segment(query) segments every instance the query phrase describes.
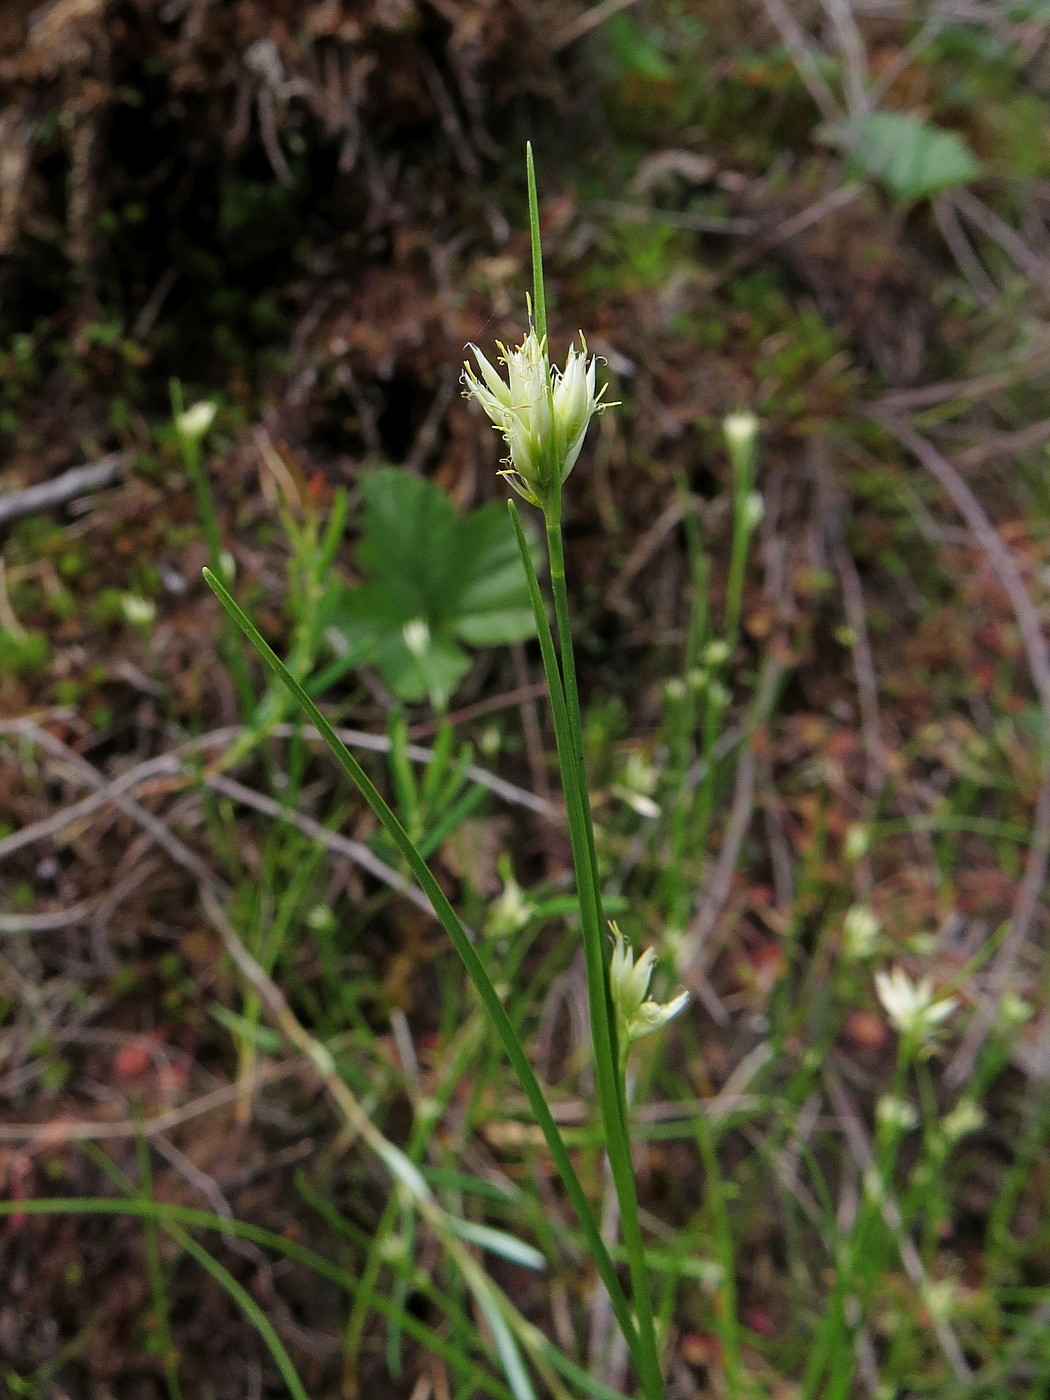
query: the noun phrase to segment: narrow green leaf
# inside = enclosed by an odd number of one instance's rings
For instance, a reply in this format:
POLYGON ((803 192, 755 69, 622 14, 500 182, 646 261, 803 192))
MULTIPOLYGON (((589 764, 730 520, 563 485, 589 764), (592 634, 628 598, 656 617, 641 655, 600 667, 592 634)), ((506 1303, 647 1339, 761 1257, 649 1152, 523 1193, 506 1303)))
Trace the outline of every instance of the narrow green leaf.
POLYGON ((447 1223, 452 1232, 465 1240, 518 1265, 537 1271, 545 1270, 546 1261, 542 1253, 532 1246, 503 1230, 448 1216, 447 1223))
POLYGON ((906 113, 889 111, 869 114, 822 128, 819 134, 825 140, 844 149, 851 155, 865 175, 880 182, 894 196, 905 201, 918 200, 970 182, 980 174, 980 165, 961 136, 954 132, 939 128, 906 113))
POLYGON ((341 768, 357 788, 401 852, 463 962, 518 1077, 568 1195, 629 1347, 636 1351, 637 1336, 627 1300, 597 1222, 533 1068, 484 965, 445 894, 405 830, 352 753, 341 743, 333 728, 300 683, 296 681, 228 590, 210 570, 204 569, 204 578, 226 611, 248 638, 270 671, 289 689, 341 768))

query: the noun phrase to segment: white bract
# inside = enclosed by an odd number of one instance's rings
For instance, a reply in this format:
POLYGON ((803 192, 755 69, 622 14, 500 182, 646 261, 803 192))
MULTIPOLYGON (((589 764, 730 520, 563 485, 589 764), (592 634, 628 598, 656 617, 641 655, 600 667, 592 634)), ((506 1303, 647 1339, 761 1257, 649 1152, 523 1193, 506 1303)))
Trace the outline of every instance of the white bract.
POLYGON ((503 473, 520 496, 542 509, 551 503, 579 457, 591 417, 605 406, 599 403, 604 389, 595 392, 595 358, 587 359, 586 344, 581 333, 582 351, 571 345, 563 370, 550 366, 545 339, 541 342, 532 328, 518 348, 510 349, 499 342, 499 362, 506 368, 506 381, 477 346, 471 345, 481 376, 466 362, 463 377, 467 396, 475 398, 504 437, 509 449, 508 470, 503 473))
POLYGON ((647 997, 657 955, 650 947, 635 960, 632 950, 614 921, 610 926, 615 940, 610 966, 610 989, 616 1017, 621 1059, 625 1061, 627 1049, 632 1042, 663 1027, 685 1007, 690 997, 683 991, 667 1003, 659 1003, 647 997))
POLYGON ((889 972, 879 971, 874 974, 877 994, 893 1025, 900 1034, 918 1044, 921 1049, 931 1046, 938 1029, 956 1009, 958 1004, 954 996, 935 1000, 932 979, 925 977, 914 983, 898 965, 889 972))

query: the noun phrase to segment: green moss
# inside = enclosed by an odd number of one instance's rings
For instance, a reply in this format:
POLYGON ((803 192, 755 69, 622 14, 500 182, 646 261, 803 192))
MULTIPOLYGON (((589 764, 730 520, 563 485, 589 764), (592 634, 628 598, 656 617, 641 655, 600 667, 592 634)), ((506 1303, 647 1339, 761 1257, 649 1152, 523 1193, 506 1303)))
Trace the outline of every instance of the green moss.
POLYGON ((50 644, 45 634, 32 632, 18 635, 7 629, 0 629, 0 672, 7 672, 19 675, 29 675, 46 667, 52 657, 50 644))

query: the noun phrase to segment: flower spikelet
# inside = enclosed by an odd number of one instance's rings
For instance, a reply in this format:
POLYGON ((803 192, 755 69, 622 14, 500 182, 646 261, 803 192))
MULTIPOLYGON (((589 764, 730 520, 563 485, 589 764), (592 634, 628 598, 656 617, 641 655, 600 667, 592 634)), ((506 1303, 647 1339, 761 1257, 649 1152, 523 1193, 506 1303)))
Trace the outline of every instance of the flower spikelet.
POLYGON ((503 437, 509 450, 505 475, 520 496, 542 509, 551 503, 578 459, 591 417, 602 410, 602 390, 595 391, 595 357, 587 358, 586 344, 581 333, 582 350, 570 347, 564 369, 550 366, 546 344, 531 327, 521 344, 513 350, 498 342, 500 364, 506 369, 505 378, 476 345, 469 345, 477 363, 477 371, 466 361, 462 378, 466 396, 476 399, 503 437))
POLYGON ((667 1003, 659 1003, 649 998, 648 994, 656 959, 653 949, 645 949, 637 959, 614 921, 609 925, 615 939, 609 970, 611 995, 616 1017, 621 1060, 625 1061, 628 1048, 632 1042, 661 1028, 682 1011, 689 999, 687 992, 682 992, 667 1003))
POLYGON ((902 968, 895 966, 888 972, 881 970, 874 974, 877 994, 891 1022, 900 1035, 912 1043, 922 1056, 931 1053, 940 1028, 956 1009, 958 1004, 954 997, 935 999, 933 983, 927 976, 914 983, 902 968))

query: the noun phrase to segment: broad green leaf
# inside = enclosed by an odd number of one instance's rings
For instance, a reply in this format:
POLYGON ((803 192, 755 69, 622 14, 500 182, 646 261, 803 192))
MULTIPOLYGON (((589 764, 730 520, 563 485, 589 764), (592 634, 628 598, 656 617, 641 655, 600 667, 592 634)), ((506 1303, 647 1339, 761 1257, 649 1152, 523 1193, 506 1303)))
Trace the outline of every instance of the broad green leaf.
POLYGON ((361 487, 365 503, 365 532, 357 555, 363 571, 401 602, 407 618, 424 617, 432 624, 443 614, 458 564, 456 542, 459 522, 448 494, 426 478, 401 470, 387 467, 367 474, 361 487))
POLYGON ((823 127, 820 133, 823 139, 848 151, 865 175, 880 182, 891 194, 905 201, 917 200, 967 183, 980 175, 980 166, 964 140, 956 133, 936 127, 908 114, 897 112, 880 112, 823 127))
POLYGON ((535 625, 517 544, 503 505, 493 504, 473 511, 459 523, 458 553, 461 564, 461 590, 455 604, 452 626, 457 636, 472 645, 489 645, 523 640, 534 633, 535 625))
POLYGON ((526 581, 515 539, 502 505, 486 506, 459 519, 448 494, 432 482, 407 471, 387 468, 367 474, 363 483, 364 531, 357 558, 367 581, 356 587, 342 590, 331 609, 326 630, 355 654, 366 648, 367 662, 377 668, 387 686, 403 701, 450 696, 470 665, 457 640, 475 646, 506 643, 529 637, 535 628, 526 581), (410 650, 404 638, 405 625, 416 621, 426 623, 430 641, 421 656, 410 650))

